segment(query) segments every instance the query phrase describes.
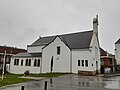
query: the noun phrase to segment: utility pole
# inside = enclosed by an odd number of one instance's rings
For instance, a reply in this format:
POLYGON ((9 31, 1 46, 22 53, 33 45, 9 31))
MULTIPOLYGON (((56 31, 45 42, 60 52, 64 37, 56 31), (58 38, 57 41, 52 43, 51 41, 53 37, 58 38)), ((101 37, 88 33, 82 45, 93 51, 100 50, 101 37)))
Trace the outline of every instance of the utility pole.
POLYGON ((2 79, 1 82, 4 78, 5 68, 5 65, 6 61, 5 63, 6 53, 6 49, 5 51, 3 61, 3 66, 2 75, 2 79))

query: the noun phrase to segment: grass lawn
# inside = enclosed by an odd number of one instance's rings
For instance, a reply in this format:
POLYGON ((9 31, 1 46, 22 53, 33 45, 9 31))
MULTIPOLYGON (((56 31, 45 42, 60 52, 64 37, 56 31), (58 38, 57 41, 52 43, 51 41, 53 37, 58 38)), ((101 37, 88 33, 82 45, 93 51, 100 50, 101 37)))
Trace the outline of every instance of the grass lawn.
POLYGON ((36 77, 48 77, 46 78, 56 77, 67 74, 69 73, 51 73, 53 74, 49 73, 45 73, 41 74, 31 74, 27 76, 36 77))
MULTIPOLYGON (((20 77, 24 76, 22 75, 24 74, 19 75, 21 74, 7 74, 4 76, 4 80, 2 82, 0 77, 0 87, 3 86, 17 83, 25 82, 32 81, 31 79, 19 78, 20 77)), ((49 73, 44 73, 46 74, 30 74, 27 76, 34 77, 47 77, 47 78, 60 76, 63 75, 67 74, 65 73, 51 73, 53 74, 49 73)))
POLYGON ((0 87, 3 86, 12 84, 24 82, 30 81, 32 80, 28 79, 17 78, 22 76, 24 75, 18 75, 12 74, 8 74, 6 75, 5 75, 3 80, 2 82, 0 77, 0 87))

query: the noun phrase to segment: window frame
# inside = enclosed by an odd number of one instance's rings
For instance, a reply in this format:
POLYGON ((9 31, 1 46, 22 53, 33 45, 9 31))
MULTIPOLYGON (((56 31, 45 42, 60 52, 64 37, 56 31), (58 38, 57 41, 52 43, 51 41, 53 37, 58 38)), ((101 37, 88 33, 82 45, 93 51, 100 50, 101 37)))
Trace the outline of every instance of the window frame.
POLYGON ((88 60, 85 60, 85 66, 88 67, 88 60))
POLYGON ((14 65, 16 65, 16 59, 14 59, 14 65))
POLYGON ((78 60, 78 66, 80 66, 80 60, 78 60))
POLYGON ((31 59, 29 59, 28 62, 28 66, 31 66, 31 59))
POLYGON ((23 66, 23 59, 21 59, 21 66, 23 66))
POLYGON ((59 46, 57 46, 57 55, 60 55, 61 49, 61 47, 59 46))
POLYGON ((31 66, 31 59, 26 59, 25 66, 31 66))
POLYGON ((40 67, 40 59, 38 59, 37 67, 40 67))
POLYGON ((34 62, 34 66, 36 67, 40 67, 40 59, 35 59, 34 62))
POLYGON ((84 68, 84 60, 82 60, 82 65, 84 68))
POLYGON ((26 59, 25 66, 28 66, 28 59, 26 59))
POLYGON ((34 65, 35 67, 37 63, 37 59, 34 59, 34 65))
POLYGON ((19 63, 19 59, 14 59, 14 65, 17 65, 18 67, 19 63))

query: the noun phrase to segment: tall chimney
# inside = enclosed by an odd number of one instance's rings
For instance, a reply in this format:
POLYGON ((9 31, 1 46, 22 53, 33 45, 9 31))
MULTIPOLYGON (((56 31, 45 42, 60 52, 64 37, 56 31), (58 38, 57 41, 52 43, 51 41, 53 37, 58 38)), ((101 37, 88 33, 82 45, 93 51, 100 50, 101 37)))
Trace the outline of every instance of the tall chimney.
POLYGON ((97 34, 98 36, 98 24, 99 26, 98 21, 98 15, 96 15, 96 18, 93 18, 93 32, 97 34))

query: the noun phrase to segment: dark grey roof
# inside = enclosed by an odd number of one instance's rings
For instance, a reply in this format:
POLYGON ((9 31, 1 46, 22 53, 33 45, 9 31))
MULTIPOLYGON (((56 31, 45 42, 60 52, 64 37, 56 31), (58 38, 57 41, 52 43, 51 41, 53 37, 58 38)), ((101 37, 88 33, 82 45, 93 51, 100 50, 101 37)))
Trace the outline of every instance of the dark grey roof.
POLYGON ((120 39, 115 43, 116 44, 120 44, 120 39))
MULTIPOLYGON (((78 49, 89 48, 90 43, 92 38, 93 32, 94 31, 86 31, 84 32, 72 33, 68 34, 58 35, 63 41, 65 43, 70 47, 68 48, 74 49, 78 49)), ((42 37, 37 40, 32 44, 29 46, 42 45, 46 45, 53 41, 54 40, 56 36, 50 36, 46 37, 42 37)))
POLYGON ((24 53, 19 53, 13 56, 15 58, 19 58, 17 57, 22 58, 35 57, 42 57, 42 53, 26 53, 22 52, 24 53))
POLYGON ((47 37, 42 37, 37 40, 32 44, 33 46, 36 45, 45 45, 51 42, 55 37, 56 36, 51 36, 47 37))
POLYGON ((104 49, 100 48, 100 56, 107 56, 107 53, 104 49))

